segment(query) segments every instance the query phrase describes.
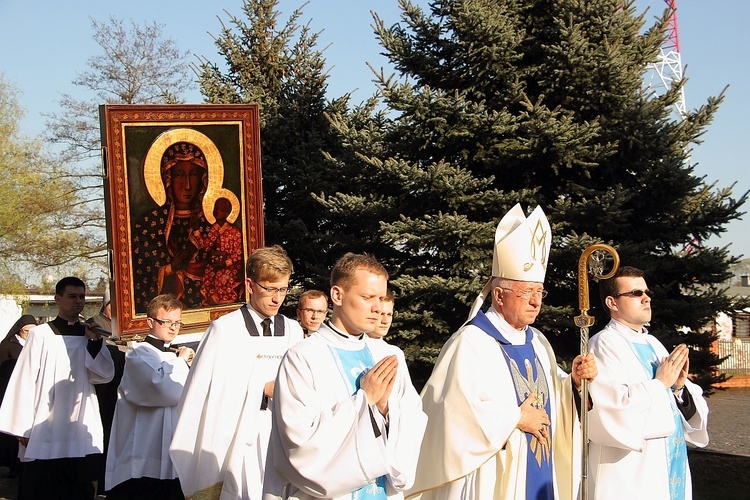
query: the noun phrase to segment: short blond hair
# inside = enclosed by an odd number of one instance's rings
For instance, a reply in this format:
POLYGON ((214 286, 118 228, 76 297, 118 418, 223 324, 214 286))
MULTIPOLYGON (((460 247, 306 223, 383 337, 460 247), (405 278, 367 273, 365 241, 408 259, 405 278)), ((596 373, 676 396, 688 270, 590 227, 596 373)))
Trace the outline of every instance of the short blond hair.
POLYGON ((340 286, 344 289, 351 287, 354 283, 356 270, 363 269, 377 275, 382 276, 387 280, 389 279, 388 273, 382 265, 372 256, 368 254, 357 254, 349 252, 337 260, 333 268, 331 274, 331 286, 340 286))
POLYGON ((293 272, 293 265, 286 252, 280 245, 274 245, 270 247, 263 247, 256 250, 252 254, 248 260, 246 267, 246 276, 256 282, 263 280, 274 281, 279 278, 291 276, 293 272))
POLYGON ((184 304, 171 294, 163 294, 157 296, 148 303, 147 310, 147 317, 155 318, 162 307, 166 312, 178 309, 181 311, 185 308, 184 304))

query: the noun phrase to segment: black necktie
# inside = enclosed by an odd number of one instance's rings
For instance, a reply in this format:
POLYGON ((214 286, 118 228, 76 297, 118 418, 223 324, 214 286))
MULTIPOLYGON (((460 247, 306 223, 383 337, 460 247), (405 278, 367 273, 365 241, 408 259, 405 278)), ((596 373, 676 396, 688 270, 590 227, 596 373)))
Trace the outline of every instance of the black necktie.
POLYGON ((269 318, 264 318, 261 323, 263 328, 263 336, 272 336, 271 328, 270 327, 271 323, 271 319, 269 318))

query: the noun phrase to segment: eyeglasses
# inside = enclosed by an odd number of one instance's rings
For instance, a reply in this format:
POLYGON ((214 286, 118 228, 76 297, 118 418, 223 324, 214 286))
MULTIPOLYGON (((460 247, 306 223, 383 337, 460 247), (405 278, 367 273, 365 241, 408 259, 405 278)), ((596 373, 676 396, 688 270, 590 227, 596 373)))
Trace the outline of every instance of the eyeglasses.
POLYGON ((547 290, 535 290, 528 289, 521 291, 516 290, 511 288, 499 287, 505 290, 512 291, 517 297, 522 298, 529 301, 532 296, 537 299, 544 299, 548 294, 547 290))
POLYGON ((280 288, 272 287, 268 287, 264 286, 254 281, 252 282, 254 283, 266 292, 272 295, 276 295, 274 294, 279 293, 282 295, 286 295, 288 292, 290 288, 288 287, 278 287, 280 288))
POLYGON ((641 298, 644 294, 651 298, 653 297, 653 293, 650 289, 643 290, 639 289, 635 289, 630 291, 614 294, 612 298, 618 298, 624 296, 636 298, 641 298))
POLYGON ((168 329, 172 329, 173 328, 178 330, 185 324, 179 321, 174 321, 166 319, 150 318, 155 321, 161 325, 167 327, 168 329))
POLYGON ((320 310, 309 308, 303 308, 299 311, 310 313, 311 314, 324 315, 328 314, 326 310, 320 310))

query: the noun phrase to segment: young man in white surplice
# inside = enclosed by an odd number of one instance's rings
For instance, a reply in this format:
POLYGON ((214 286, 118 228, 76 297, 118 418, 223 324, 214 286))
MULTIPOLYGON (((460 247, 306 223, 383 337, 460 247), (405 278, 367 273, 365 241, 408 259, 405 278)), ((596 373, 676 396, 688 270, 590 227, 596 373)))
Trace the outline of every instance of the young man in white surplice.
POLYGON ((611 319, 604 329, 590 339, 590 350, 596 358, 600 375, 589 387, 593 405, 589 422, 590 451, 589 456, 589 499, 673 498, 692 499, 692 488, 686 442, 702 447, 708 444, 707 424, 708 408, 700 387, 689 380, 689 349, 682 343, 669 352, 645 327, 651 320, 652 291, 647 288, 644 272, 637 268, 625 266, 620 268, 614 277, 600 282, 600 298, 611 319))
POLYGON ((382 265, 369 255, 349 253, 339 259, 332 270, 330 296, 333 306, 332 318, 323 324, 317 333, 290 349, 282 361, 277 379, 274 401, 274 420, 269 455, 276 467, 275 471, 267 470, 264 488, 264 499, 301 499, 402 498, 402 491, 411 485, 426 421, 419 397, 412 384, 403 358, 394 354, 386 343, 370 343, 366 341, 366 332, 372 331, 380 320, 383 301, 386 295, 388 275, 382 265))
POLYGON ((255 500, 261 497, 265 470, 270 464, 267 460, 267 449, 271 429, 274 382, 280 361, 290 347, 303 339, 303 332, 298 323, 278 313, 288 293, 293 266, 285 250, 278 245, 258 249, 249 257, 246 267, 246 287, 251 301, 239 309, 225 315, 212 322, 200 343, 179 407, 179 419, 170 450, 185 497, 255 500))
POLYGON ((177 473, 172 464, 166 444, 171 441, 178 415, 177 409, 195 352, 185 345, 174 349, 169 346, 180 330, 183 304, 172 295, 162 294, 151 300, 147 307, 147 323, 149 331, 143 342, 130 342, 125 357, 125 366, 118 392, 106 465, 105 482, 108 490, 107 498, 111 500, 137 498, 144 500, 175 500, 183 498, 177 473))

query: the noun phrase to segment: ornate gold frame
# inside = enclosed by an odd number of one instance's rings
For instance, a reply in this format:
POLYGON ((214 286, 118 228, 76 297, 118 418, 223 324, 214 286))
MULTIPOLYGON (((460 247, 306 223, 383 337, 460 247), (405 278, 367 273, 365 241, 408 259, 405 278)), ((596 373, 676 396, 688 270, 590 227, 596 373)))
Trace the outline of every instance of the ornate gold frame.
MULTIPOLYGON (((167 198, 160 168, 162 153, 175 142, 191 142, 203 151, 208 167, 208 181, 202 201, 203 215, 210 225, 214 223, 212 208, 219 196, 231 200, 232 208, 227 221, 239 229, 242 235, 242 275, 244 279, 244 263, 251 252, 263 244, 263 223, 259 125, 259 110, 256 104, 229 105, 104 105, 100 107, 103 169, 113 317, 113 332, 124 340, 148 331, 145 311, 137 311, 134 296, 134 267, 132 249, 132 223, 139 213, 164 205, 167 198)), ((217 306, 192 305, 183 311, 183 334, 203 331, 212 320, 239 307, 249 298, 243 285, 237 303, 217 306)))

